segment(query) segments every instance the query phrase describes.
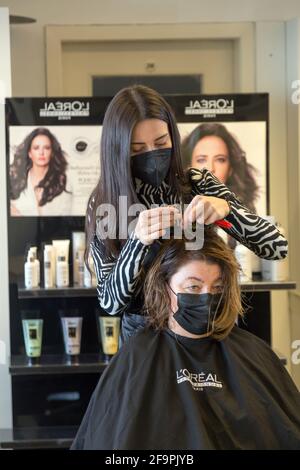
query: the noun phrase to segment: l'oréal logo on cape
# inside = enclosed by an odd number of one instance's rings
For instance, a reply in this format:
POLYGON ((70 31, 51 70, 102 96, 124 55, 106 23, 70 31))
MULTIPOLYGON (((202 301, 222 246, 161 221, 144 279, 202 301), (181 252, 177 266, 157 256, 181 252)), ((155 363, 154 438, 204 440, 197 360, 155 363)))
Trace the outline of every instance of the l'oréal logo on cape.
POLYGON ((218 380, 217 375, 213 373, 207 373, 203 372, 197 373, 192 373, 186 369, 181 369, 178 371, 176 371, 176 375, 177 383, 179 384, 183 382, 189 382, 194 390, 198 391, 202 391, 205 387, 209 387, 222 388, 223 386, 222 382, 218 380))
POLYGON ((75 100, 73 101, 61 101, 45 102, 44 107, 39 110, 40 117, 58 117, 58 119, 69 119, 72 117, 85 117, 90 115, 90 102, 83 102, 79 100, 75 100))
POLYGON ((185 115, 204 115, 204 117, 215 117, 216 115, 227 114, 234 114, 234 101, 232 98, 231 100, 223 98, 216 99, 208 99, 194 100, 190 100, 189 105, 185 107, 185 115))

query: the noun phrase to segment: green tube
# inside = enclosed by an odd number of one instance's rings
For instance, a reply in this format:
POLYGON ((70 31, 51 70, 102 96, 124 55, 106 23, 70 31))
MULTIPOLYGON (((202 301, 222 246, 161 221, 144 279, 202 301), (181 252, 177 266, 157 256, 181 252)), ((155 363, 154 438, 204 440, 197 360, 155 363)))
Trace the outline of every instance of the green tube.
POLYGON ((40 357, 41 355, 42 338, 43 324, 43 319, 23 319, 22 322, 24 339, 25 345, 26 353, 28 357, 40 357))

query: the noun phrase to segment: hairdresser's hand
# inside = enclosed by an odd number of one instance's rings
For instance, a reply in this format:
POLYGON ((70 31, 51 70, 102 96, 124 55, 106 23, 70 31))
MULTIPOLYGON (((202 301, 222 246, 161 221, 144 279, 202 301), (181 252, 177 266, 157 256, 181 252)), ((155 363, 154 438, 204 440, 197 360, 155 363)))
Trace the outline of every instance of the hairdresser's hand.
POLYGON ((174 225, 175 222, 181 220, 181 215, 178 209, 172 206, 168 206, 164 207, 160 207, 143 211, 139 215, 137 224, 135 230, 135 235, 143 244, 148 245, 152 244, 154 240, 157 240, 165 234, 167 229, 174 225))
POLYGON ((226 200, 217 197, 197 195, 193 199, 184 212, 183 221, 185 229, 189 223, 190 224, 196 221, 201 224, 202 223, 208 225, 214 223, 215 221, 224 219, 230 212, 230 208, 226 200))

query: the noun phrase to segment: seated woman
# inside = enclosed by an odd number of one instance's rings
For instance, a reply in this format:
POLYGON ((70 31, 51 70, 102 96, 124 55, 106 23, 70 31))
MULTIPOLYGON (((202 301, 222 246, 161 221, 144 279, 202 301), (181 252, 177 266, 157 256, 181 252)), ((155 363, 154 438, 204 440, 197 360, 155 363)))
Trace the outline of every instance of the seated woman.
POLYGON ((164 243, 145 280, 145 303, 149 325, 128 340, 114 357, 100 379, 71 449, 165 449, 300 449, 300 394, 281 362, 264 341, 236 326, 237 317, 242 311, 240 290, 237 280, 238 266, 232 252, 216 234, 212 228, 205 231, 204 245, 201 250, 186 250, 184 240, 170 240, 164 243))

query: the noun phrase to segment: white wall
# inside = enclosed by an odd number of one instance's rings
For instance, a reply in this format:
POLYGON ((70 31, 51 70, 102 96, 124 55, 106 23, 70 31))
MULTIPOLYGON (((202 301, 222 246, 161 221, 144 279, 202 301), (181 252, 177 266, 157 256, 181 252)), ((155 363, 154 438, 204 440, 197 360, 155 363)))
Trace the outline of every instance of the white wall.
POLYGON ((10 52, 9 27, 9 17, 7 8, 0 8, 0 112, 0 211, 1 215, 0 234, 0 332, 0 428, 10 427, 12 422, 11 409, 11 386, 10 377, 8 371, 8 359, 10 347, 9 334, 9 311, 8 288, 8 259, 6 207, 6 160, 5 137, 5 120, 4 97, 11 97, 11 75, 10 52))
POLYGON ((283 21, 300 16, 300 0, 232 0, 99 0, 53 0, 49 2, 45 0, 0 0, 0 6, 8 6, 11 14, 33 17, 37 19, 37 23, 26 25, 12 25, 11 29, 12 61, 12 87, 14 96, 45 96, 46 86, 45 43, 44 28, 45 24, 126 24, 149 23, 186 23, 209 22, 272 21, 283 21))
MULTIPOLYGON (((288 190, 287 163, 288 159, 287 148, 287 140, 286 75, 285 22, 256 22, 256 91, 261 92, 268 90, 269 94, 269 129, 270 137, 269 154, 270 202, 270 213, 275 215, 280 224, 287 229, 289 225, 288 214, 288 190)), ((282 353, 287 357, 289 371, 291 371, 290 353, 291 337, 288 292, 273 291, 271 296, 272 326, 271 336, 273 347, 282 353)))
POLYGON ((290 299, 291 349, 293 359, 291 365, 292 375, 300 390, 300 281, 299 245, 300 235, 300 81, 300 19, 296 19, 288 22, 287 27, 286 55, 287 59, 287 81, 286 85, 287 95, 287 131, 288 153, 289 208, 290 226, 290 234, 289 241, 291 253, 296 254, 290 257, 291 276, 298 282, 298 289, 295 291, 291 291, 289 295, 290 299))

